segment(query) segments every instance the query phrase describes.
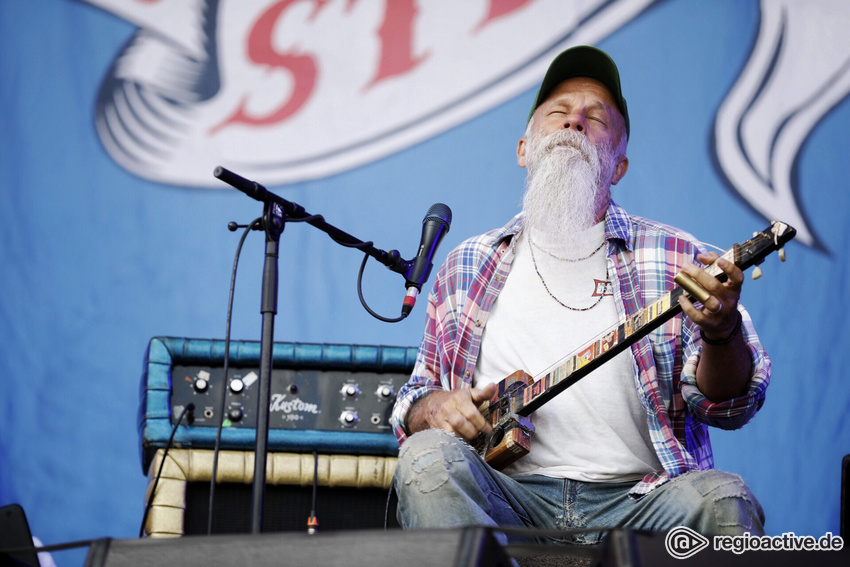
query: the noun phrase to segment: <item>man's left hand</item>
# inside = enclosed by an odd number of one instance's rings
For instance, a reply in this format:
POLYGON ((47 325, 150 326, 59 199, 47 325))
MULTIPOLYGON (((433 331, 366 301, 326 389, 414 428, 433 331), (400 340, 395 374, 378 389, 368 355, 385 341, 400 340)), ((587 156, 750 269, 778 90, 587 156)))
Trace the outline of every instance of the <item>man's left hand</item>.
POLYGON ((679 302, 685 314, 697 324, 703 336, 710 340, 723 340, 730 337, 737 324, 737 308, 742 286, 744 279, 744 274, 735 264, 722 258, 715 252, 698 255, 697 259, 706 266, 716 261, 716 265, 726 274, 727 278, 726 282, 721 282, 715 277, 707 273, 704 269, 692 264, 686 264, 682 271, 694 280, 711 295, 705 302, 702 309, 698 309, 688 298, 682 296, 679 302))

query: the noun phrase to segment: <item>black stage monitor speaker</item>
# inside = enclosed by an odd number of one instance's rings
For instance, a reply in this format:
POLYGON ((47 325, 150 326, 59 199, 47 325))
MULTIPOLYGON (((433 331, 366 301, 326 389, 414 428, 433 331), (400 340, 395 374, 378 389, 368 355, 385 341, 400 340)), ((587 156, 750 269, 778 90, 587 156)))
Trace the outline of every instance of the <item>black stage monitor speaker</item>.
POLYGON ((347 531, 312 535, 300 534, 227 535, 217 536, 191 536, 170 539, 100 540, 91 546, 85 567, 136 567, 172 565, 183 567, 211 567, 224 566, 257 567, 261 566, 372 567, 396 567, 437 566, 441 567, 510 566, 509 560, 490 532, 482 527, 449 530, 377 531, 347 531))
MULTIPOLYGON (((17 549, 33 546, 33 541, 28 522, 23 509, 19 504, 11 504, 0 507, 0 550, 7 549, 17 549)), ((12 566, 19 567, 39 567, 39 560, 36 551, 21 551, 7 554, 0 551, 0 567, 12 566)))

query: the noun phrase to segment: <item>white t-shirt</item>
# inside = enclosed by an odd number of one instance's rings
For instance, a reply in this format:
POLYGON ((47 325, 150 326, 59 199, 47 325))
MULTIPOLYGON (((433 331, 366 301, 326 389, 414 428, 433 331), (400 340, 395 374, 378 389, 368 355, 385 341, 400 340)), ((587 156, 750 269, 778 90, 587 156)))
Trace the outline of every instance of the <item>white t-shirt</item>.
MULTIPOLYGON (((537 380, 557 362, 570 356, 594 338, 619 324, 610 282, 615 278, 613 265, 609 266, 605 245, 593 253, 604 239, 604 222, 589 229, 587 249, 567 252, 538 232, 526 230, 517 236, 516 253, 509 276, 490 313, 483 333, 481 349, 473 378, 476 387, 499 381, 521 368, 537 380), (576 309, 595 307, 582 311, 574 311, 561 306, 556 299, 576 309), (529 232, 534 245, 533 258, 529 242, 529 232), (566 261, 562 258, 586 258, 580 261, 566 261)), ((634 361, 630 351, 626 350, 537 410, 531 417, 535 430, 530 453, 502 471, 513 476, 535 474, 593 482, 613 482, 639 479, 650 472, 662 469, 649 437, 645 410, 639 401, 635 382, 634 361)))

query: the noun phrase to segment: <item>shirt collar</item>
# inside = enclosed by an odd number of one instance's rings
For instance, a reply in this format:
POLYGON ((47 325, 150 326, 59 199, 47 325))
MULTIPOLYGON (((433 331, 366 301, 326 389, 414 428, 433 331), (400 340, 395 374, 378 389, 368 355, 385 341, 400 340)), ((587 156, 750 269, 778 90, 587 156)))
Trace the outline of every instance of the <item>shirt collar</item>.
POLYGON ((632 237, 633 231, 633 224, 631 218, 622 207, 611 201, 608 209, 606 213, 605 228, 606 238, 609 240, 620 240, 625 248, 631 250, 633 245, 633 241, 632 237))
POLYGON ((487 236, 491 239, 486 243, 494 247, 498 245, 501 241, 511 239, 522 231, 523 223, 522 213, 519 213, 512 218, 506 225, 499 229, 491 231, 487 236))

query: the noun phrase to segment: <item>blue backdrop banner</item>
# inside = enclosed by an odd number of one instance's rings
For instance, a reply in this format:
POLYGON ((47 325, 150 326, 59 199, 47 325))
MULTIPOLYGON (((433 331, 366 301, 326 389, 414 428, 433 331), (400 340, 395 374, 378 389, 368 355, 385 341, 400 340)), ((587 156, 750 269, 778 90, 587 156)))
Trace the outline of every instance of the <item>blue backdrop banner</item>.
MULTIPOLYGON (((783 266, 774 255, 764 265, 765 278, 745 283, 742 298, 773 361, 773 376, 763 411, 739 432, 712 431, 717 467, 742 475, 765 507, 768 534, 821 535, 839 530, 840 461, 850 450, 850 382, 841 378, 841 353, 850 340, 845 305, 850 299, 850 269, 842 254, 850 239, 850 200, 845 177, 850 121, 850 5, 840 0, 515 0, 433 1, 399 0, 8 0, 0 3, 0 408, 0 504, 21 503, 37 536, 47 544, 101 537, 136 537, 141 520, 147 479, 140 470, 136 415, 144 353, 151 336, 224 338, 231 269, 239 235, 226 229, 229 221, 247 223, 261 215, 261 205, 212 177, 219 164, 258 182, 353 235, 410 259, 416 252, 423 215, 434 202, 449 204, 455 219, 436 259, 467 237, 502 225, 519 210, 525 171, 516 165, 516 146, 537 87, 551 58, 570 44, 596 44, 618 61, 631 118, 628 174, 614 189, 614 199, 631 213, 674 225, 724 249, 777 219, 799 230, 783 266)), ((362 253, 338 246, 323 233, 303 223, 288 225, 282 236, 276 341, 413 346, 421 339, 424 301, 400 324, 381 323, 360 307, 355 286, 362 253)), ((233 338, 260 339, 260 295, 264 242, 253 232, 244 245, 234 300, 233 338)), ((378 313, 396 317, 405 292, 403 280, 373 260, 364 271, 364 297, 378 313)))

